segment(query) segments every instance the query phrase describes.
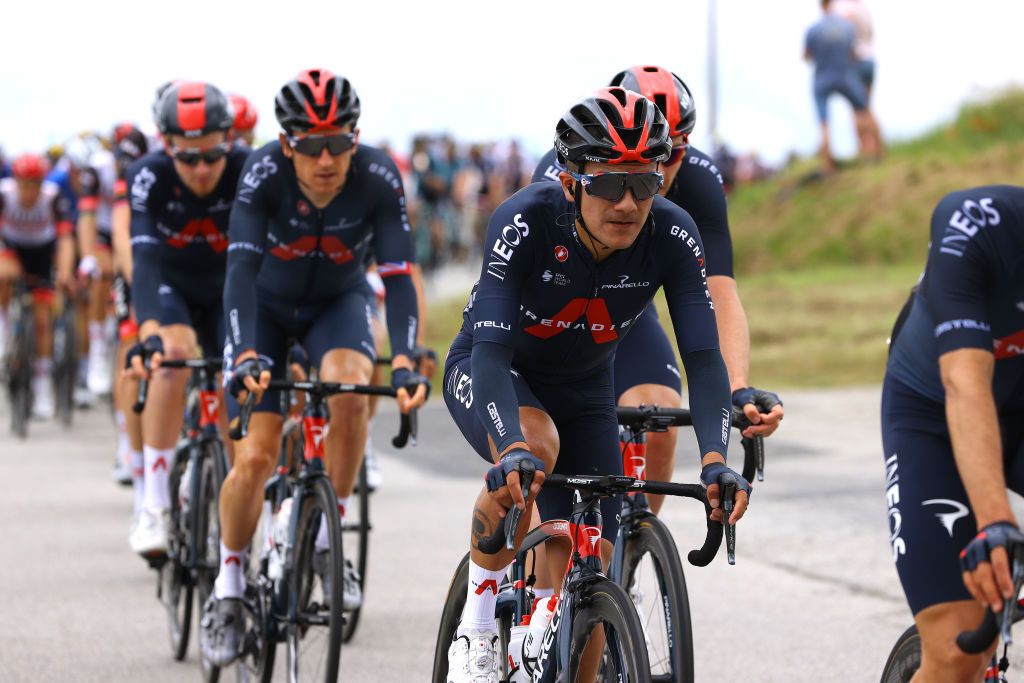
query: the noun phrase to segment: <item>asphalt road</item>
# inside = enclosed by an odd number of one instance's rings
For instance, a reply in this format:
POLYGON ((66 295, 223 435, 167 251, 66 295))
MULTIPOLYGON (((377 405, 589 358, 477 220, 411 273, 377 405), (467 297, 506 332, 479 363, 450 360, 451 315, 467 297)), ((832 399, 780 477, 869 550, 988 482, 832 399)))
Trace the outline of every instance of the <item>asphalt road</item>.
MULTIPOLYGON (((787 393, 784 427, 768 443, 766 481, 758 485, 748 514, 738 530, 737 566, 729 567, 721 556, 709 568, 686 570, 695 632, 697 681, 876 681, 891 644, 911 620, 890 559, 878 421, 878 389, 787 393)), ((33 424, 27 442, 0 436, 0 587, 0 681, 192 681, 199 675, 194 644, 185 663, 171 660, 164 613, 155 596, 156 575, 129 551, 127 542, 131 493, 110 481, 114 431, 107 413, 96 410, 81 414, 71 433, 51 424, 33 424)), ((428 681, 438 618, 452 570, 467 547, 471 504, 479 486, 484 464, 469 450, 438 400, 421 415, 420 446, 392 453, 388 441, 398 422, 387 409, 377 420, 373 434, 381 448, 385 484, 372 498, 373 532, 367 598, 358 635, 342 651, 342 681, 428 681)), ((663 513, 682 551, 701 541, 703 523, 690 501, 669 501, 663 513)), ((693 480, 698 472, 692 440, 681 439, 676 480, 693 480)))

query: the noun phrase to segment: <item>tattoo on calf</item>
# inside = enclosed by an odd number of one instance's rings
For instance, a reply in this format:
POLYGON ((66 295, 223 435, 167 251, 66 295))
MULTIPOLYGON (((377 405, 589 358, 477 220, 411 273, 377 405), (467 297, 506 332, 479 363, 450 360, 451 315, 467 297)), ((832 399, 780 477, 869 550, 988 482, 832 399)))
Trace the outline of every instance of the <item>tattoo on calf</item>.
POLYGON ((480 541, 493 535, 495 530, 495 525, 489 518, 485 511, 479 507, 475 507, 473 512, 472 531, 472 546, 476 549, 479 545, 480 541))

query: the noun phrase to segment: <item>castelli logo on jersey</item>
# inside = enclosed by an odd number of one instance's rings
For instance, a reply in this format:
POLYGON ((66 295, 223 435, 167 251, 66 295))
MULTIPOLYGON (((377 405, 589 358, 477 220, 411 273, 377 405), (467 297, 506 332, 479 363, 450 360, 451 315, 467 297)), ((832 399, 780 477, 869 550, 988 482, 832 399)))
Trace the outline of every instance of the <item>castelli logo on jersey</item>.
POLYGON ((305 201, 300 199, 297 204, 297 210, 300 215, 304 217, 308 216, 310 212, 309 205, 305 201))
POLYGON ((556 260, 559 262, 565 262, 568 258, 569 253, 567 248, 562 245, 557 245, 554 252, 556 260))

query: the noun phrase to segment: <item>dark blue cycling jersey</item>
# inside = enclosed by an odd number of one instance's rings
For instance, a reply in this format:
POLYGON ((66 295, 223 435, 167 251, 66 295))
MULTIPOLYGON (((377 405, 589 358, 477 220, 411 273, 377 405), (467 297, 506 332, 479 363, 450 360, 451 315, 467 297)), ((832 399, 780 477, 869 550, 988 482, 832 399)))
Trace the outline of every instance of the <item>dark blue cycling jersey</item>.
POLYGON ((1011 186, 986 186, 951 193, 939 202, 932 217, 931 239, 926 266, 908 317, 894 340, 887 372, 911 389, 932 400, 942 403, 945 397, 938 364, 939 355, 962 348, 979 348, 993 351, 996 359, 993 392, 997 408, 1000 412, 1024 410, 1024 188, 1011 186))
POLYGON ((550 382, 568 381, 609 372, 618 343, 642 313, 659 287, 664 287, 680 350, 687 372, 700 372, 701 392, 694 392, 691 405, 701 452, 726 452, 729 427, 728 381, 720 354, 714 313, 707 287, 704 246, 692 218, 686 212, 660 197, 654 199, 650 217, 634 244, 597 264, 576 235, 573 210, 560 185, 536 182, 521 190, 495 210, 487 233, 482 271, 465 311, 463 326, 452 348, 472 346, 473 389, 479 418, 486 426, 499 452, 515 441, 523 441, 518 418, 518 402, 507 368, 550 382))
MULTIPOLYGON (((665 194, 665 198, 688 212, 697 225, 707 253, 707 276, 733 276, 733 253, 727 213, 726 198, 721 175, 711 157, 689 145, 673 184, 665 194)), ((532 178, 532 182, 547 180, 558 181, 559 173, 566 170, 558 161, 556 153, 553 148, 539 161, 532 178)))
POLYGON ((163 150, 147 154, 134 163, 127 172, 129 198, 131 207, 131 241, 133 260, 133 298, 139 320, 160 319, 161 308, 159 287, 165 283, 194 303, 211 304, 220 300, 223 289, 228 242, 227 229, 236 187, 245 158, 244 151, 233 149, 228 155, 224 171, 214 190, 207 196, 198 199, 183 183, 174 168, 173 159, 163 150))
POLYGON ((224 302, 229 334, 236 353, 255 348, 257 305, 273 313, 280 323, 314 317, 323 305, 355 289, 367 289, 364 264, 371 248, 387 292, 387 322, 393 355, 413 353, 418 325, 418 308, 411 276, 413 247, 399 172, 390 157, 375 148, 360 144, 353 156, 349 175, 341 192, 324 209, 316 209, 301 191, 291 161, 285 157, 277 141, 252 152, 243 171, 230 223, 230 242, 224 302))

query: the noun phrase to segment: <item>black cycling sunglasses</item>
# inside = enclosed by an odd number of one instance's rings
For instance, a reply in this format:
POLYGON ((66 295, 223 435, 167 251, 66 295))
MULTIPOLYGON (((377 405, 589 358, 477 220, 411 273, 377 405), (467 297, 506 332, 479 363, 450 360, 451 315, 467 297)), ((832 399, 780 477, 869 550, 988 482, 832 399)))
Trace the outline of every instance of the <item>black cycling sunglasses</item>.
POLYGON ((201 161, 205 162, 207 165, 211 165, 224 158, 230 150, 230 144, 226 143, 222 143, 211 148, 203 150, 192 148, 173 148, 171 152, 174 159, 188 166, 196 166, 201 161))
POLYGON ((636 173, 620 172, 610 172, 597 174, 583 174, 571 173, 572 177, 581 183, 588 195, 595 196, 613 202, 619 201, 627 189, 631 190, 635 199, 640 202, 649 199, 658 193, 664 182, 664 175, 659 172, 640 172, 636 173))
POLYGON ((315 135, 298 138, 292 137, 288 138, 289 145, 298 153, 308 156, 319 157, 326 147, 331 156, 339 156, 355 147, 355 133, 345 133, 326 136, 315 135))

